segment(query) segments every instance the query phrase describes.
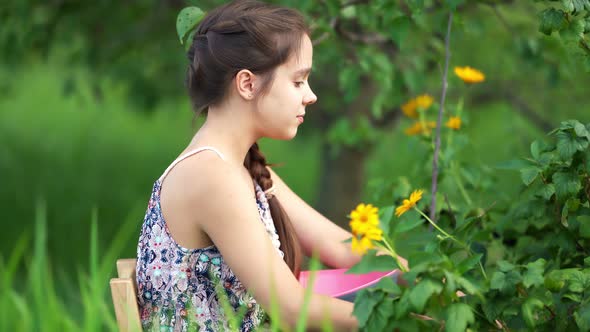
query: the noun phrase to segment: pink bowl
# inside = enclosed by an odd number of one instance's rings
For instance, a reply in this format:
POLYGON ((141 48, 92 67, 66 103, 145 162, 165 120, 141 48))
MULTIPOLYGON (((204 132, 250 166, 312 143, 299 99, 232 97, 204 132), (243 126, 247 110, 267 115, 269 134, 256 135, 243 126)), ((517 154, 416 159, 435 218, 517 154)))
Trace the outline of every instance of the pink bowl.
MULTIPOLYGON (((400 270, 395 270, 387 272, 374 272, 363 274, 344 274, 348 269, 330 269, 328 270, 320 270, 316 272, 313 288, 314 293, 326 295, 333 297, 338 297, 355 292, 361 289, 375 284, 383 277, 395 276, 400 270)), ((305 288, 307 287, 310 276, 310 271, 301 271, 299 279, 300 284, 305 288)))

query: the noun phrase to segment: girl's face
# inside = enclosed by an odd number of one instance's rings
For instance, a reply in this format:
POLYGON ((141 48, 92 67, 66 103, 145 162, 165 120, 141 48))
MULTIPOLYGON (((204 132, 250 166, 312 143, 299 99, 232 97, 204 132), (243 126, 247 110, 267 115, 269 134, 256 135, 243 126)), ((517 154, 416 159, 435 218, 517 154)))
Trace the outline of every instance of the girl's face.
POLYGON ((305 107, 316 102, 317 98, 312 91, 308 81, 309 76, 312 66, 312 60, 313 50, 311 40, 306 34, 302 39, 302 44, 297 56, 293 56, 285 63, 277 67, 271 87, 266 95, 261 96, 258 105, 256 122, 259 124, 258 128, 263 136, 275 139, 292 139, 296 135, 298 127, 303 123, 304 116, 306 111, 305 107))

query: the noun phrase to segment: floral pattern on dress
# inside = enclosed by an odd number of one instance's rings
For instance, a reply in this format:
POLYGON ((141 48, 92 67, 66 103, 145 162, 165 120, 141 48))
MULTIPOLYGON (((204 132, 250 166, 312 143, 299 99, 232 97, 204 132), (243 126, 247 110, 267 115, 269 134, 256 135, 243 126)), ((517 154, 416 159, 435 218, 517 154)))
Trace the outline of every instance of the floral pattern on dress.
MULTIPOLYGON (((229 329, 227 322, 224 318, 222 306, 219 302, 217 292, 224 292, 231 307, 236 311, 243 305, 247 308, 240 327, 240 331, 252 331, 258 327, 267 316, 225 262, 217 247, 213 246, 196 249, 188 249, 181 246, 173 239, 163 218, 160 205, 161 180, 157 180, 154 185, 140 233, 137 250, 137 263, 136 270, 141 323, 144 331, 169 331, 173 332, 198 331, 225 331, 229 329)), ((278 253, 283 256, 270 212, 268 202, 261 187, 254 182, 260 217, 278 253)))

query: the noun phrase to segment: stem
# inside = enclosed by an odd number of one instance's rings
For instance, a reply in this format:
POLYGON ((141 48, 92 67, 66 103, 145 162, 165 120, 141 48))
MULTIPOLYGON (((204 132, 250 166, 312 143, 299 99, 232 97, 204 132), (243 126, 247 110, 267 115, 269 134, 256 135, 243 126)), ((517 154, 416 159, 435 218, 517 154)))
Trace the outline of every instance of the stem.
POLYGON ((424 218, 426 218, 429 223, 440 232, 448 238, 450 238, 457 243, 465 248, 467 248, 467 245, 456 239, 456 238, 449 234, 441 228, 434 222, 425 214, 420 210, 418 208, 414 207, 414 210, 418 211, 424 218))
POLYGON ((438 173, 438 158, 441 142, 441 133, 442 115, 445 102, 447 87, 447 79, 450 54, 450 38, 451 26, 453 15, 452 10, 449 14, 447 32, 445 39, 445 66, 443 74, 441 100, 439 107, 438 117, 437 121, 436 132, 435 147, 433 160, 432 181, 431 192, 432 194, 430 210, 430 216, 429 220, 431 223, 435 219, 436 211, 436 197, 438 173))
POLYGON ((460 178, 460 176, 458 172, 456 167, 456 163, 453 161, 451 164, 452 171, 453 177, 457 186, 458 186, 461 193, 465 200, 468 205, 473 205, 472 201, 469 195, 465 189, 463 184, 460 178))
MULTIPOLYGON (((487 281, 488 278, 484 268, 481 262, 481 259, 478 263, 481 271, 484 277, 484 279, 486 279, 487 281)), ((469 250, 470 252, 472 251, 470 250, 469 250)))
MULTIPOLYGON (((425 218, 426 218, 429 223, 448 238, 452 239, 454 241, 466 250, 470 256, 473 255, 473 252, 467 244, 465 244, 446 232, 435 223, 425 214, 420 210, 414 206, 414 210, 419 211, 417 212, 425 218)), ((484 269, 483 266, 480 260, 479 264, 481 271, 483 275, 486 280, 488 279, 484 269)))
POLYGON ((390 244, 389 243, 385 237, 384 236, 382 240, 385 245, 392 255, 400 269, 404 272, 408 272, 408 270, 402 265, 400 259, 399 261, 399 256, 393 248, 394 247, 390 244))

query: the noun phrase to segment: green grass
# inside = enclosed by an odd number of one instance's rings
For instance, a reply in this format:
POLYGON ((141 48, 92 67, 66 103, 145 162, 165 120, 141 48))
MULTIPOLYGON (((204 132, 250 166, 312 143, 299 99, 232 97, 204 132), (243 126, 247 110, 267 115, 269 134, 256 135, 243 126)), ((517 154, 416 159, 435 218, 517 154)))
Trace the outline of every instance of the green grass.
MULTIPOLYGON (((54 277, 52 262, 47 253, 47 210, 45 201, 39 201, 35 209, 34 234, 32 244, 29 237, 23 235, 15 242, 12 253, 7 257, 0 256, 0 284, 2 291, 0 295, 0 331, 52 331, 69 332, 118 331, 110 294, 109 281, 115 275, 115 262, 121 255, 126 243, 131 240, 131 230, 135 222, 134 218, 128 218, 121 226, 120 230, 111 240, 111 244, 107 250, 99 252, 99 221, 95 211, 90 218, 91 228, 89 246, 90 255, 88 269, 80 269, 77 274, 77 278, 71 278, 71 286, 77 298, 65 299, 60 293, 54 277), (20 264, 27 267, 23 270, 17 269, 20 264)), ((304 332, 307 321, 307 308, 309 303, 315 272, 319 267, 319 261, 315 257, 310 260, 312 274, 305 293, 304 305, 295 330, 304 332)), ((232 330, 237 330, 245 310, 233 311, 223 290, 218 290, 219 297, 232 330)), ((278 314, 278 305, 275 300, 271 305, 271 331, 285 331, 284 326, 278 314)), ((322 331, 332 331, 331 323, 326 319, 322 331)))

